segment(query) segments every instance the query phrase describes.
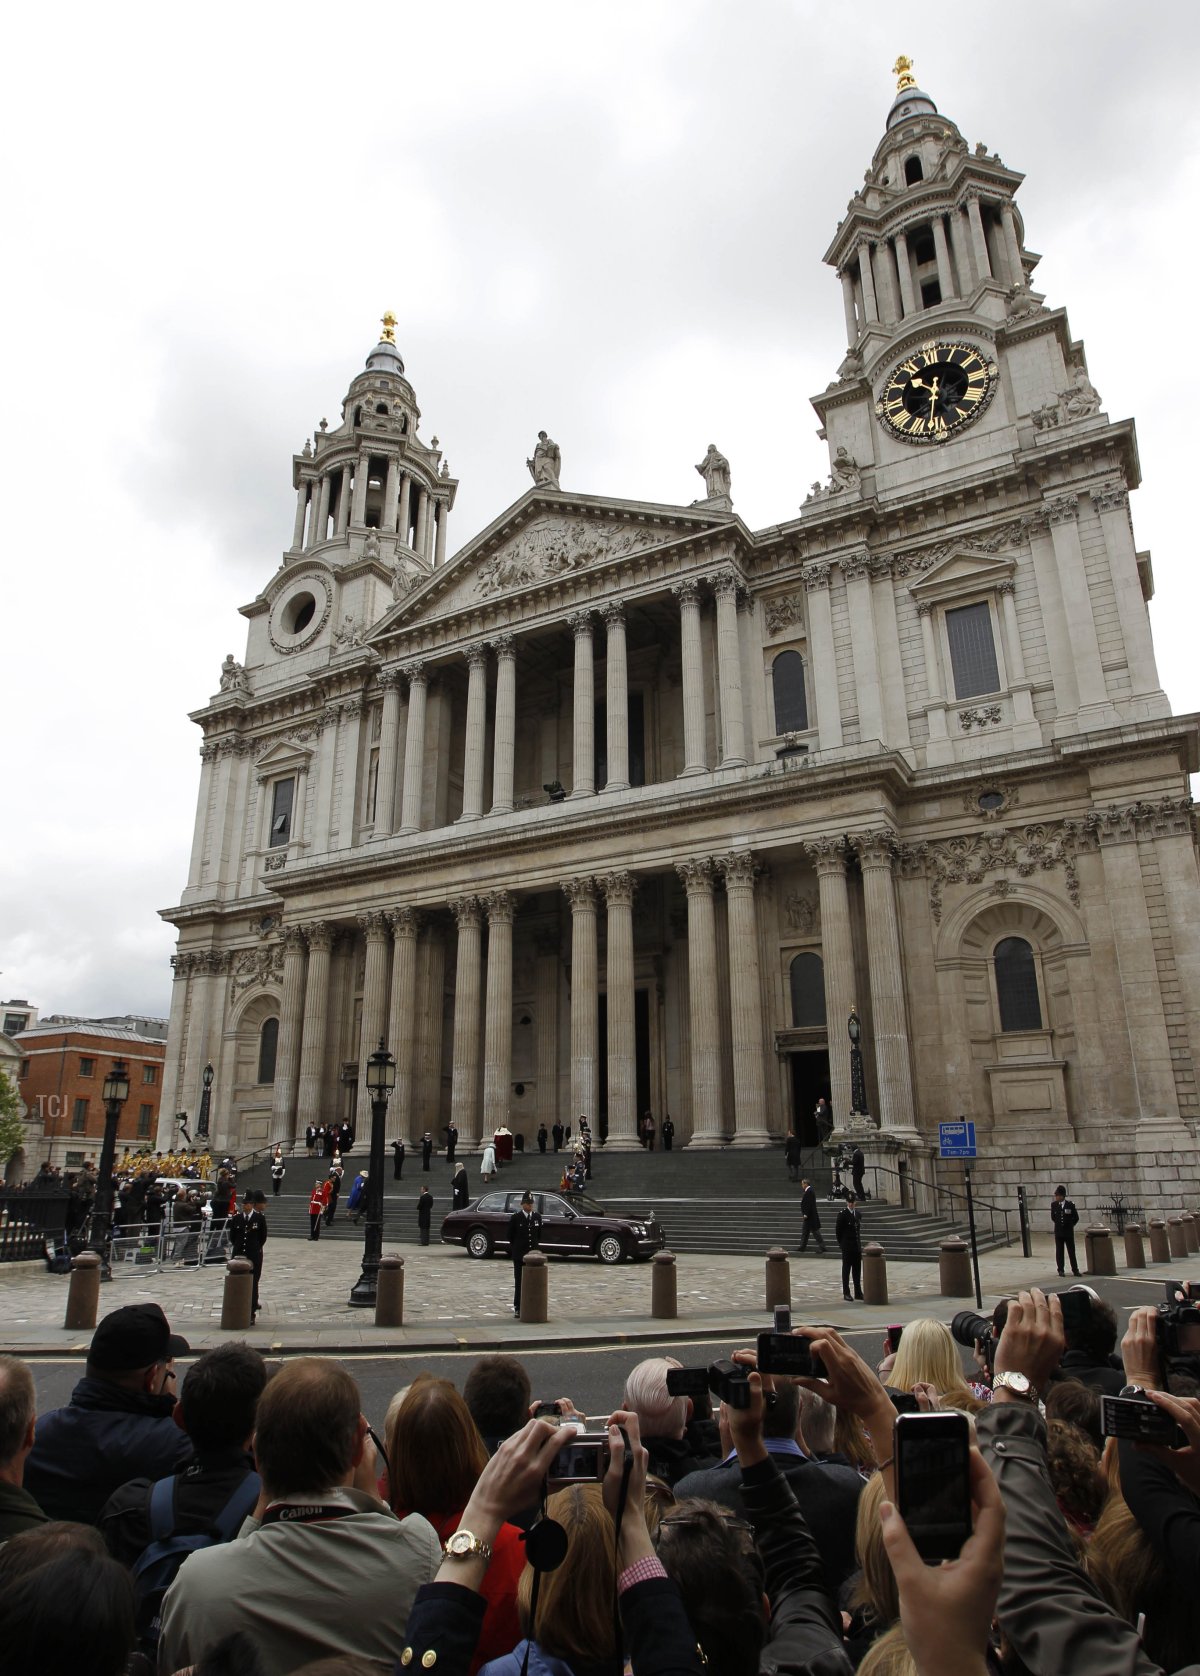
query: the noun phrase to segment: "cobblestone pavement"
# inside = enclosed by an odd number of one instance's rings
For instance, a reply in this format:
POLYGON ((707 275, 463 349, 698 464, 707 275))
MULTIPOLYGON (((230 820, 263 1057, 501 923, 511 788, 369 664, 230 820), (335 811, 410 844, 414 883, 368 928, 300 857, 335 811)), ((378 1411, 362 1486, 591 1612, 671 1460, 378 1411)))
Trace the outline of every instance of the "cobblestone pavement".
MULTIPOLYGON (((401 1346, 448 1347, 546 1342, 588 1342, 730 1331, 765 1325, 763 1257, 681 1255, 677 1267, 678 1317, 674 1323, 651 1318, 651 1266, 556 1261, 549 1265, 549 1320, 544 1326, 518 1322, 511 1314, 511 1266, 506 1260, 473 1261, 460 1250, 437 1246, 405 1249, 405 1327, 376 1329, 370 1311, 351 1309, 346 1302, 361 1263, 358 1243, 276 1239, 267 1247, 259 1320, 249 1336, 265 1347, 357 1350, 401 1346)), ((859 1325, 903 1321, 928 1312, 944 1317, 973 1301, 941 1299, 937 1264, 895 1262, 888 1266, 889 1304, 876 1306, 843 1303, 837 1259, 792 1255, 789 1267, 795 1319, 859 1325)), ((101 1314, 126 1302, 160 1301, 172 1323, 198 1349, 221 1341, 222 1265, 161 1271, 120 1266, 101 1294, 101 1314)), ((5 1348, 22 1354, 76 1354, 91 1335, 63 1329, 68 1281, 30 1263, 5 1269, 0 1339, 5 1348)), ((980 1258, 985 1304, 1021 1285, 1057 1285, 1049 1240, 1036 1239, 1032 1259, 1021 1259, 1019 1247, 980 1258)))

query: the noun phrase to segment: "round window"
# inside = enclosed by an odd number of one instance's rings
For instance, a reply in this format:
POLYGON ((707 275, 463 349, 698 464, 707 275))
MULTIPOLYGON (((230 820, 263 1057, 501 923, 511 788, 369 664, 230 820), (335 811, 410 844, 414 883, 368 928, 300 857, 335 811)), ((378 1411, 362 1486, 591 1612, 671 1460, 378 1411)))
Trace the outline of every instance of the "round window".
POLYGON ((982 793, 978 799, 978 805, 981 810, 988 813, 996 811, 1003 807, 1005 800, 1004 794, 998 791, 993 790, 982 793))
POLYGON ((288 604, 283 615, 283 626, 288 633, 301 634, 311 623, 316 611, 316 601, 311 593, 304 592, 295 596, 288 604))

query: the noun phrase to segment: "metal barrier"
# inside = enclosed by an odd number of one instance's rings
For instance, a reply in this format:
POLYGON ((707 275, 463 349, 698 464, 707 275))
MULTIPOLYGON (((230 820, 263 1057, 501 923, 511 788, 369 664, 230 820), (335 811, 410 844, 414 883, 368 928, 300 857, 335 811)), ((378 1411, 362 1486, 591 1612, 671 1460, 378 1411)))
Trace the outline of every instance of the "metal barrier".
MULTIPOLYGON (((897 1192, 897 1202, 910 1202, 916 1189, 922 1190, 931 1196, 935 1215, 941 1215, 956 1223, 967 1221, 967 1194, 942 1183, 929 1183, 908 1169, 904 1174, 888 1165, 868 1165, 864 1173, 873 1177, 873 1196, 879 1197, 879 1175, 892 1178, 907 1197, 902 1200, 901 1193, 897 1192), (955 1211, 956 1202, 961 1208, 955 1211)), ((1010 1222, 1011 1211, 972 1194, 976 1218, 986 1213, 992 1240, 1002 1237, 1005 1246, 1013 1244, 1010 1222)))
POLYGON ((71 1195, 56 1186, 48 1189, 31 1186, 23 1189, 11 1189, 0 1192, 0 1263, 36 1259, 44 1256, 48 1242, 52 1246, 65 1242, 71 1195))

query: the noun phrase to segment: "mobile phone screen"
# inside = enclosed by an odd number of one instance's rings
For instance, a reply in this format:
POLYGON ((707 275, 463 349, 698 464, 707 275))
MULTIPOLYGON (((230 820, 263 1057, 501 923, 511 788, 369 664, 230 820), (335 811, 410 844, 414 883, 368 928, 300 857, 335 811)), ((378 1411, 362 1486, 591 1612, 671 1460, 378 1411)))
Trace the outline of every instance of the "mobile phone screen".
POLYGON ((898 1507, 918 1551, 927 1564, 957 1558, 972 1528, 969 1482, 969 1423, 963 1413, 901 1414, 896 1419, 894 1448, 898 1507))

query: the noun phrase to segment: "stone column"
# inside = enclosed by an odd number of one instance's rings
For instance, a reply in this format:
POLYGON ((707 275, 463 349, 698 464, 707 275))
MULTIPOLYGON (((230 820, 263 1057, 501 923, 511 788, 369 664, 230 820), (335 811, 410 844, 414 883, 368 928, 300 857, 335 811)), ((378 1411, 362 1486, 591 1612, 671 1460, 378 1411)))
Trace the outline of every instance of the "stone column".
POLYGON ((601 609, 607 628, 606 643, 607 791, 616 791, 629 789, 628 738, 628 680, 625 617, 622 603, 614 600, 601 609))
POLYGON ((389 1107, 391 1128, 398 1134, 409 1135, 413 1110, 414 1080, 414 1052, 417 1029, 416 1011, 417 1007, 416 984, 417 943, 422 921, 422 914, 414 907, 404 906, 388 912, 393 937, 391 985, 387 1043, 396 1060, 396 1083, 389 1107))
POLYGON ((745 850, 719 857, 717 863, 725 882, 727 900, 734 1097, 736 1127, 734 1145, 763 1145, 770 1139, 766 1118, 767 1104, 765 1070, 765 1051, 757 917, 755 902, 755 879, 758 869, 751 853, 745 850))
POLYGON ((464 1149, 475 1149, 480 1143, 480 987, 481 965, 481 904, 477 897, 467 896, 448 903, 458 926, 458 943, 454 1013, 451 1113, 464 1149))
POLYGON ((330 956, 336 928, 328 922, 316 921, 305 924, 304 931, 309 950, 304 1001, 296 1131, 300 1135, 310 1125, 317 1127, 324 1121, 323 1086, 329 1005, 330 956))
POLYGON ((970 257, 970 235, 965 208, 957 207, 949 212, 948 225, 955 266, 958 278, 956 292, 959 297, 965 297, 969 295, 976 280, 970 257))
POLYGON ((486 987, 483 1103, 483 1134, 490 1135, 497 1127, 507 1123, 512 1072, 512 963, 514 899, 508 891, 496 891, 483 898, 488 917, 488 943, 486 987))
POLYGON ((395 823, 396 773, 399 749, 401 697, 400 685, 402 677, 399 667, 383 668, 378 675, 379 684, 383 690, 383 700, 376 786, 374 837, 388 836, 393 832, 395 823))
POLYGON ((434 558, 435 567, 445 563, 447 545, 447 527, 448 507, 445 502, 438 502, 436 510, 436 538, 434 558))
POLYGON ((557 1081, 558 1053, 559 937, 554 933, 544 931, 535 934, 536 964, 535 1009, 535 1043, 537 1086, 537 1117, 551 1127, 559 1108, 557 1081))
POLYGON ((896 840, 893 831, 882 829, 857 835, 853 840, 863 872, 866 927, 880 1124, 883 1129, 915 1130, 911 1065, 905 1007, 903 965, 893 869, 896 840))
POLYGON ((864 240, 858 247, 858 254, 860 277, 866 321, 869 323, 879 321, 879 312, 876 297, 872 270, 870 245, 864 240))
POLYGON ((1010 272, 1011 282, 1015 285, 1023 284, 1024 274, 1020 242, 1016 231, 1014 209, 1010 200, 1004 199, 1001 205, 1001 217, 1006 251, 1010 272))
POLYGON ((1166 714, 1166 706, 1159 679, 1146 602, 1142 590, 1128 509, 1128 493, 1123 483, 1091 491, 1092 502, 1099 516, 1111 573, 1133 697, 1152 700, 1151 714, 1166 714))
POLYGON ((884 238, 876 245, 873 252, 874 274, 881 317, 885 324, 897 324, 901 318, 901 308, 898 290, 896 265, 891 240, 884 238))
POLYGON ((598 1099, 598 962, 595 881, 588 876, 564 882, 562 887, 570 902, 572 913, 571 966, 571 1120, 573 1127, 581 1115, 586 1116, 595 1133, 598 1099))
POLYGON ((366 937, 366 953, 360 1039, 357 1137, 368 1134, 371 1120, 371 1104, 366 1078, 367 1063, 385 1036, 388 1020, 388 984, 390 960, 390 938, 387 916, 381 911, 373 910, 357 916, 357 922, 366 937))
POLYGON ((201 880, 204 862, 210 800, 213 793, 213 779, 219 771, 220 747, 216 742, 205 743, 199 748, 202 765, 197 803, 197 811, 190 854, 187 884, 189 890, 198 887, 201 880))
POLYGON ((858 332, 853 276, 847 269, 840 269, 839 276, 842 284, 844 311, 847 336, 847 348, 852 349, 857 342, 858 332))
POLYGON ((280 932, 284 950, 281 1000, 276 1059, 276 1071, 272 1094, 271 1133, 272 1143, 293 1137, 297 1100, 297 1087, 304 1015, 306 947, 303 931, 299 925, 288 925, 280 932))
POLYGON ((345 534, 349 526, 353 479, 353 466, 348 463, 342 468, 341 485, 339 492, 335 532, 339 536, 345 534))
POLYGON ((698 858, 678 864, 676 870, 685 886, 688 906, 688 959, 692 1100, 692 1134, 688 1145, 700 1148, 723 1145, 727 1138, 727 1128, 721 1108, 720 1028, 716 982, 717 960, 715 915, 713 896, 713 864, 709 858, 698 858))
POLYGON ((992 277, 985 232, 983 226, 980 199, 978 193, 972 191, 967 194, 966 206, 971 233, 972 248, 976 273, 981 280, 992 277))
POLYGON ((885 740, 882 688, 868 553, 863 551, 845 557, 840 561, 847 592, 855 682, 858 702, 860 743, 885 740))
POLYGON ((939 284, 943 302, 955 298, 957 294, 952 265, 942 213, 936 213, 932 221, 932 227, 939 284))
POLYGON ((317 532, 316 537, 317 543, 323 542, 327 539, 331 482, 330 476, 326 474, 321 477, 317 519, 317 532))
POLYGON ((850 1115, 852 1105, 849 1049, 846 1037, 846 1024, 855 1001, 854 963, 851 936, 849 896, 845 870, 846 846, 843 837, 817 839, 803 845, 817 870, 818 880, 831 1084, 831 1103, 835 1125, 841 1128, 850 1115))
POLYGON ((895 236, 895 248, 902 305, 905 316, 913 315, 918 309, 913 282, 911 262, 906 233, 900 231, 895 236))
POLYGON ((829 585, 831 568, 827 561, 809 565, 802 576, 806 592, 809 629, 809 656, 811 661, 818 734, 818 748, 822 751, 841 748, 843 741, 829 585))
POLYGON ((1169 926, 1181 1007, 1186 1024, 1189 1051, 1193 1067, 1200 1061, 1200 878, 1192 829, 1193 812, 1190 796, 1158 798, 1142 818, 1147 829, 1154 833, 1154 846, 1169 916, 1169 926))
POLYGON ((514 637, 510 634, 493 636, 490 644, 497 661, 493 762, 492 815, 512 813, 514 805, 515 718, 516 701, 514 637))
POLYGON ((302 479, 297 489, 297 504, 295 516, 292 546, 291 551, 297 551, 303 548, 309 483, 302 479))
POLYGON ((637 1110, 633 920, 634 876, 627 872, 614 872, 600 879, 607 906, 607 989, 608 1149, 635 1150, 640 1144, 637 1134, 637 1110))
POLYGON ((444 1028, 446 939, 444 927, 439 923, 430 923, 418 940, 417 963, 418 1018, 414 1062, 412 1133, 417 1135, 427 1126, 433 1129, 441 1122, 442 1054, 444 1028))
POLYGON ((681 621, 681 658, 685 764, 680 777, 706 772, 705 726, 702 645, 700 623, 699 587, 696 579, 687 579, 672 585, 672 592, 679 602, 681 621))
POLYGON ((1077 523, 1077 496, 1064 493, 1045 504, 1069 632, 1079 697, 1081 726, 1103 726, 1117 723, 1117 718, 1109 701, 1091 602, 1091 597, 1077 523))
POLYGON ((467 652, 469 673, 464 756, 462 821, 477 820, 482 813, 485 750, 487 662, 487 649, 483 644, 470 646, 467 652))
POLYGON ((414 547, 417 553, 424 556, 426 550, 428 518, 430 500, 428 492, 423 486, 417 485, 418 495, 414 547))
POLYGON ((586 610, 570 615, 567 620, 574 634, 573 741, 573 782, 570 797, 575 798, 593 795, 595 790, 594 698, 594 661, 592 631, 592 613, 586 610))
POLYGON ((1048 511, 1042 508, 1028 519, 1028 536, 1053 686, 1056 718, 1055 731, 1076 732, 1075 718, 1079 705, 1072 642, 1057 565, 1055 548, 1050 536, 1048 511))
POLYGON ((412 479, 406 471, 401 477, 399 501, 397 517, 397 531, 400 541, 406 546, 410 546, 411 500, 412 479))
POLYGON ((746 760, 739 630, 737 616, 737 579, 731 572, 721 572, 713 579, 717 606, 718 670, 721 707, 722 767, 743 766, 746 760))
POLYGON ((1027 676, 1015 603, 1016 583, 1011 577, 997 582, 996 591, 1000 600, 1004 629, 1005 653, 1009 684, 1013 702, 1013 743, 1016 748, 1039 748, 1042 742, 1041 728, 1034 714, 1032 692, 1027 676))
MULTIPOLYGON (((366 505, 369 477, 369 455, 364 452, 355 464, 354 489, 351 516, 351 521, 354 526, 361 527, 365 522, 366 505)), ((372 1045, 372 1053, 377 1046, 377 1042, 372 1045)))
POLYGON ((415 661, 402 666, 409 683, 409 701, 402 804, 401 833, 417 832, 421 826, 425 756, 425 726, 429 673, 421 662, 415 661))

